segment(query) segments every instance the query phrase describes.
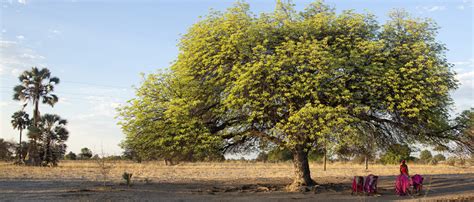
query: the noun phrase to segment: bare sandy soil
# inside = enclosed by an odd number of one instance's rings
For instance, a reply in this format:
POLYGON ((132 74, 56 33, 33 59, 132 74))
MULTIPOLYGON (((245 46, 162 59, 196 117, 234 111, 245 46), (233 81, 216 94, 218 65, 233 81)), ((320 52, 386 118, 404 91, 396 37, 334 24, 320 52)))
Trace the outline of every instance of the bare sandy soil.
MULTIPOLYGON (((451 169, 452 174, 435 173, 431 174, 419 172, 425 177, 424 190, 421 195, 400 197, 394 194, 394 175, 383 174, 384 167, 374 168, 372 172, 381 172, 378 189, 380 195, 372 196, 361 195, 351 196, 351 180, 350 173, 343 175, 325 174, 315 170, 315 179, 320 185, 312 191, 301 193, 290 193, 285 191, 285 186, 291 182, 291 177, 282 177, 280 173, 276 173, 272 176, 254 177, 255 172, 259 173, 259 169, 270 170, 275 167, 287 168, 285 173, 292 174, 291 165, 281 164, 262 164, 248 165, 248 175, 221 177, 213 177, 212 173, 217 171, 222 172, 226 169, 230 169, 239 165, 229 164, 213 164, 191 165, 195 173, 208 173, 205 178, 193 178, 178 177, 180 173, 186 173, 185 166, 163 167, 159 165, 154 165, 148 168, 155 168, 172 169, 176 175, 174 179, 163 176, 136 177, 131 187, 124 185, 120 178, 111 176, 105 183, 91 174, 75 177, 79 171, 87 173, 87 168, 91 168, 90 172, 100 172, 90 164, 81 168, 80 164, 67 165, 62 168, 29 168, 0 164, 0 201, 61 201, 65 200, 88 201, 206 201, 336 201, 392 201, 396 200, 419 201, 474 201, 474 173, 472 167, 451 169), (53 172, 63 172, 62 176, 58 173, 56 178, 50 177, 53 172)), ((351 165, 346 168, 360 170, 358 166, 351 165)), ((114 175, 113 167, 109 175, 114 175)), ((344 169, 343 165, 336 166, 344 169)))

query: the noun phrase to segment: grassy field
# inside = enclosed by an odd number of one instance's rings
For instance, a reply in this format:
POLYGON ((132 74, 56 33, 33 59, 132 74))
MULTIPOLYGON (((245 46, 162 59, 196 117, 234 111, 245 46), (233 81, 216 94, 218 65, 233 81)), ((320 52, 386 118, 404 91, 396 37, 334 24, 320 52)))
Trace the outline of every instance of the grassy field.
MULTIPOLYGON (((351 200, 350 185, 352 176, 374 174, 380 176, 379 189, 382 198, 362 198, 380 200, 399 200, 394 193, 393 186, 395 177, 398 173, 398 165, 369 165, 369 170, 365 170, 364 165, 349 163, 333 163, 327 165, 327 171, 323 171, 322 164, 310 164, 312 176, 321 186, 317 194, 286 193, 284 187, 292 181, 293 173, 293 163, 270 163, 233 161, 227 162, 213 162, 183 163, 167 167, 163 162, 155 162, 137 163, 126 161, 109 161, 101 164, 96 161, 62 161, 58 167, 34 167, 16 166, 6 162, 0 162, 0 195, 5 195, 7 199, 16 199, 20 194, 23 200, 56 200, 65 197, 69 199, 102 200, 113 200, 127 197, 132 200, 141 199, 146 193, 146 200, 160 199, 165 200, 232 200, 236 199, 247 200, 285 200, 293 197, 309 200, 320 197, 330 200, 351 200), (124 172, 133 173, 132 181, 133 187, 126 187, 122 178, 124 172), (272 193, 259 193, 263 190, 272 193)), ((474 199, 474 171, 474 167, 470 166, 426 165, 408 164, 411 174, 420 174, 425 176, 427 190, 423 197, 429 199, 474 199)))
MULTIPOLYGON (((7 162, 0 163, 0 178, 8 179, 10 178, 33 179, 72 179, 97 180, 102 180, 104 171, 109 173, 106 173, 108 180, 115 182, 121 180, 121 176, 125 172, 133 173, 133 178, 139 180, 148 179, 162 181, 216 180, 230 180, 242 178, 293 178, 293 166, 291 162, 285 163, 238 162, 211 162, 183 163, 171 166, 167 166, 162 162, 155 162, 137 163, 126 161, 106 161, 105 166, 101 166, 97 161, 90 160, 88 161, 62 161, 58 167, 19 167, 7 162)), ((364 165, 351 163, 333 163, 327 165, 327 170, 323 171, 322 164, 311 163, 310 166, 313 178, 336 177, 351 177, 357 175, 366 175, 370 173, 381 176, 394 175, 398 174, 398 165, 369 165, 369 169, 366 171, 364 165)), ((470 166, 450 166, 441 164, 437 165, 425 165, 409 164, 410 174, 430 175, 437 174, 474 174, 474 167, 470 166)))

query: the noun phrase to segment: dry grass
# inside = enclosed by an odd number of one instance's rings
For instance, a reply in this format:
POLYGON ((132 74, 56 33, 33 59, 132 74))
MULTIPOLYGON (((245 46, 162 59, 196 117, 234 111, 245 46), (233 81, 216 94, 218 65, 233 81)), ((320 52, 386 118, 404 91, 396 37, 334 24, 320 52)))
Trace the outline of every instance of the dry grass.
MULTIPOLYGON (((179 182, 199 180, 200 181, 225 180, 254 179, 289 178, 293 178, 293 168, 291 163, 266 163, 244 162, 229 162, 213 163, 215 162, 184 163, 172 166, 166 166, 161 162, 136 163, 125 161, 107 162, 112 167, 108 175, 108 180, 112 182, 117 182, 122 180, 122 175, 124 172, 133 173, 134 180, 143 181, 151 180, 155 182, 179 182)), ((102 181, 101 169, 95 161, 62 161, 59 166, 54 168, 44 167, 22 167, 3 162, 0 163, 0 179, 23 179, 38 180, 42 179, 75 180, 102 181)), ((355 175, 365 175, 372 173, 381 176, 398 175, 398 165, 370 165, 368 171, 365 170, 363 165, 348 163, 335 163, 327 165, 327 171, 323 171, 322 164, 310 164, 313 178, 341 177, 345 178, 349 178, 355 175)), ((441 164, 437 165, 408 165, 412 174, 418 173, 423 175, 440 174, 474 174, 474 167, 470 166, 464 167, 455 167, 441 164)))

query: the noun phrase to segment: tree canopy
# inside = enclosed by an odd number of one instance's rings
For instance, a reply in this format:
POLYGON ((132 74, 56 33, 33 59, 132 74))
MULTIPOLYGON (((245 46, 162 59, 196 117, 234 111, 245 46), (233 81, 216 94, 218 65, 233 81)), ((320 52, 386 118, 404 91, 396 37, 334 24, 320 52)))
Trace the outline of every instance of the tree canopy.
POLYGON ((448 112, 451 101, 449 91, 458 87, 451 68, 445 57, 446 46, 436 40, 438 27, 432 20, 415 18, 403 11, 392 11, 384 25, 378 22, 374 15, 357 13, 349 9, 337 14, 334 9, 320 1, 312 3, 303 11, 299 12, 294 9, 294 5, 278 1, 274 12, 256 15, 251 12, 248 4, 239 2, 224 12, 212 12, 191 27, 181 40, 177 59, 166 72, 148 75, 137 92, 137 97, 120 110, 121 125, 126 134, 125 145, 136 149, 138 153, 159 157, 173 157, 198 151, 212 151, 217 147, 224 151, 251 143, 263 144, 268 143, 291 150, 295 167, 295 185, 314 185, 309 173, 308 152, 322 144, 337 147, 355 144, 363 140, 385 145, 412 143, 441 144, 459 140, 459 136, 447 132, 450 125, 448 112), (360 131, 371 131, 369 135, 360 131))

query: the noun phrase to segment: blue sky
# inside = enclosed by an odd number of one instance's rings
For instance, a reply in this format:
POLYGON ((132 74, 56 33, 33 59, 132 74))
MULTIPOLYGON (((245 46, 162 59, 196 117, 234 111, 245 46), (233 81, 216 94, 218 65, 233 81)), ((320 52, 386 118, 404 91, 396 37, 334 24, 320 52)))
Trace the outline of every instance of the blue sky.
MULTIPOLYGON (((70 151, 77 152, 83 147, 88 147, 95 152, 110 154, 120 154, 121 150, 118 145, 124 137, 116 123, 114 108, 132 98, 134 94, 133 86, 140 83, 140 72, 151 73, 168 66, 177 56, 176 45, 181 35, 202 16, 207 14, 210 8, 221 11, 232 5, 234 1, 226 0, 154 0, 1 0, 0 23, 0 138, 17 141, 19 133, 11 128, 10 121, 11 114, 21 108, 16 101, 12 101, 12 87, 18 83, 16 77, 23 71, 33 66, 48 67, 54 76, 59 76, 62 82, 56 87, 56 94, 60 96, 60 102, 53 108, 44 105, 40 109, 42 113, 56 113, 69 120, 70 139, 67 143, 70 151)), ((454 69, 461 84, 460 88, 452 94, 455 101, 454 113, 474 106, 473 0, 430 1, 426 0, 384 0, 361 0, 343 1, 330 0, 325 1, 339 10, 354 9, 359 12, 370 12, 376 15, 381 22, 385 21, 390 10, 401 7, 417 17, 429 17, 435 20, 441 28, 437 39, 449 47, 448 60, 455 65, 454 69)), ((273 10, 276 1, 270 0, 248 0, 254 14, 273 10)), ((310 1, 305 0, 295 0, 296 8, 301 11, 310 1)), ((28 113, 32 110, 29 106, 28 113)))

